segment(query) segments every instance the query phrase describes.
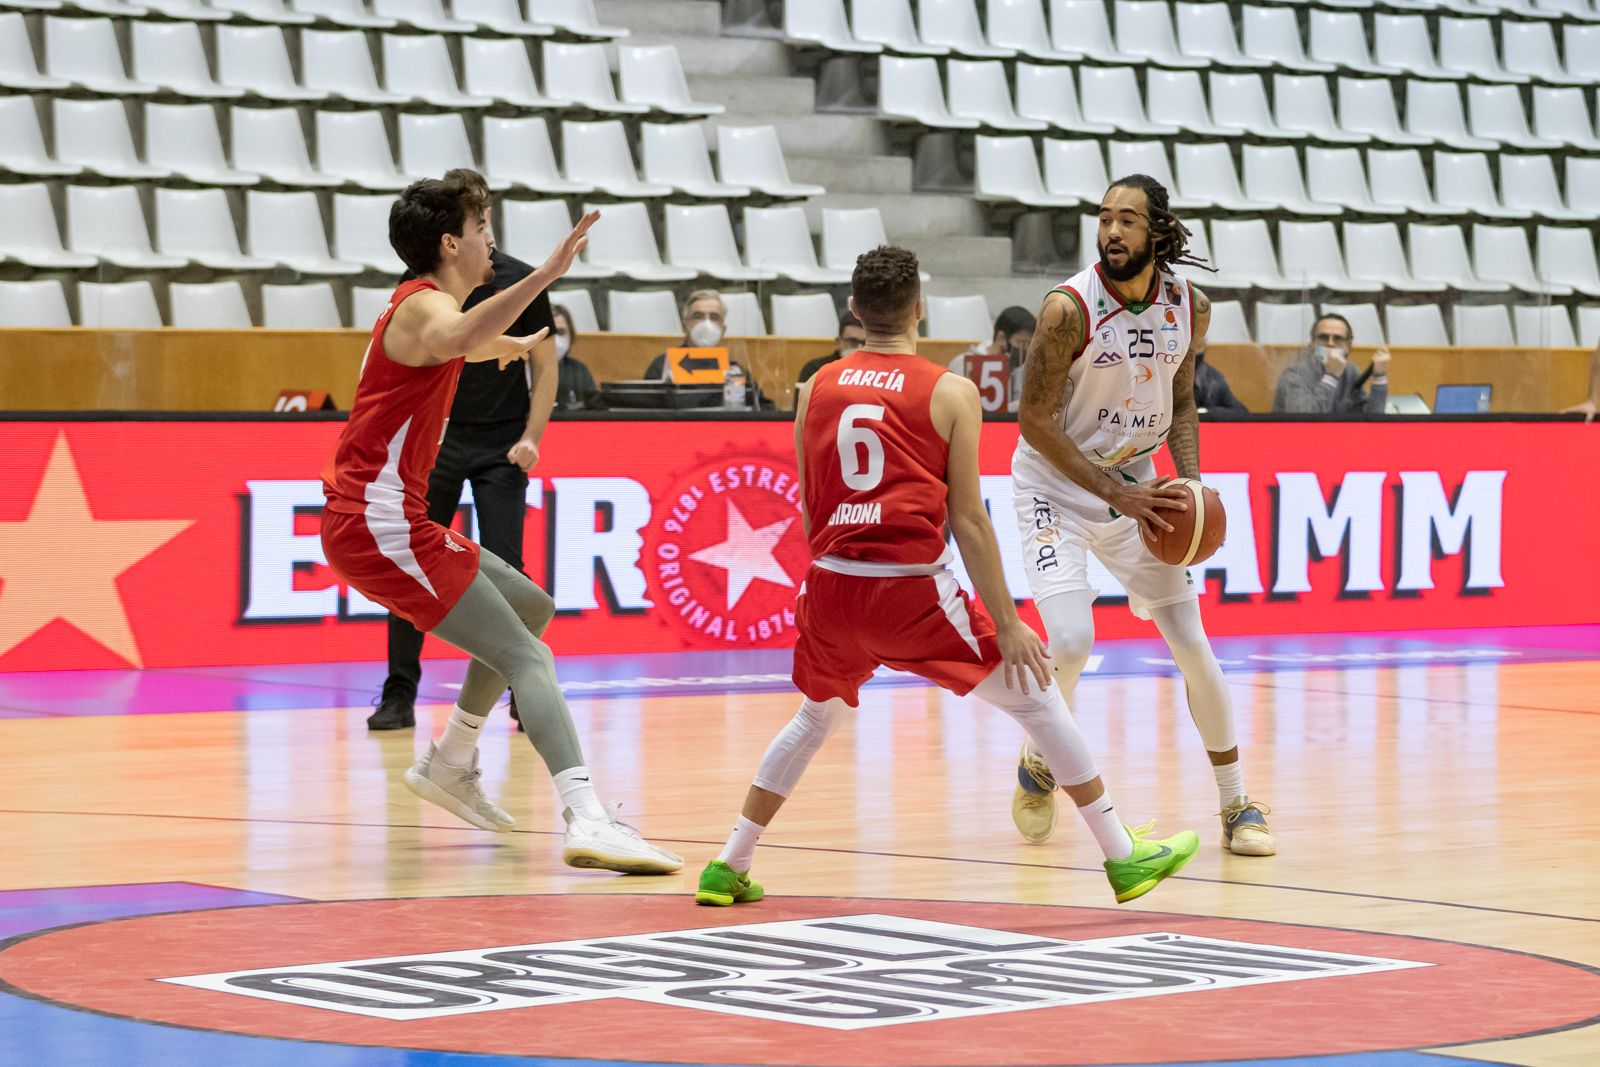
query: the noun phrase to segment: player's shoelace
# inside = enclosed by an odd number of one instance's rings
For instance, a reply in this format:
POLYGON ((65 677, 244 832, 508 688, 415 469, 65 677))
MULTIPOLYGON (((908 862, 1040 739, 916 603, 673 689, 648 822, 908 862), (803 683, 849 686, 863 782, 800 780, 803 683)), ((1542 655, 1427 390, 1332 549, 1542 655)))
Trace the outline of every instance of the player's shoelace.
POLYGON ((1058 787, 1043 758, 1033 751, 1030 746, 1025 752, 1022 762, 1023 767, 1042 792, 1051 793, 1058 787))
POLYGON ((1265 816, 1271 813, 1270 806, 1247 798, 1247 802, 1239 805, 1230 805, 1218 814, 1222 816, 1228 824, 1232 824, 1242 816, 1246 811, 1254 810, 1265 816))

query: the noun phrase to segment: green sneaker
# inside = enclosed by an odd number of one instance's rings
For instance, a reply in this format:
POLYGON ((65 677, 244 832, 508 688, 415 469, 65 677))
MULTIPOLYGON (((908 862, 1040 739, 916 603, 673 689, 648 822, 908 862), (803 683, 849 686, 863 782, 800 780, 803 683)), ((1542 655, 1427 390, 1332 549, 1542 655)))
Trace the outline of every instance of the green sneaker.
POLYGON ((1124 903, 1148 893, 1162 880, 1176 873, 1197 853, 1200 841, 1194 832, 1185 830, 1167 839, 1151 840, 1145 838, 1155 827, 1153 822, 1136 827, 1127 827, 1134 844, 1133 852, 1126 860, 1105 860, 1104 867, 1118 903, 1124 903))
POLYGON ((714 860, 709 862, 701 874, 694 902, 702 905, 723 906, 760 901, 764 895, 763 887, 749 878, 748 873, 740 873, 734 870, 724 861, 714 860))

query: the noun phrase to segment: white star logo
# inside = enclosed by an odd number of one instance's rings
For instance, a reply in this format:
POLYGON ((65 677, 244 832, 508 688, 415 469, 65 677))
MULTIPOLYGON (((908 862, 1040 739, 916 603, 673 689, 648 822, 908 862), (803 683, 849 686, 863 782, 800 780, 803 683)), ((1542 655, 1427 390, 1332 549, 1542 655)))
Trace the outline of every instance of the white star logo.
POLYGON ((791 517, 758 529, 753 528, 730 500, 727 509, 727 535, 724 541, 691 554, 691 559, 726 571, 727 610, 731 611, 743 596, 752 582, 759 579, 791 589, 796 584, 775 557, 774 550, 794 521, 791 517))

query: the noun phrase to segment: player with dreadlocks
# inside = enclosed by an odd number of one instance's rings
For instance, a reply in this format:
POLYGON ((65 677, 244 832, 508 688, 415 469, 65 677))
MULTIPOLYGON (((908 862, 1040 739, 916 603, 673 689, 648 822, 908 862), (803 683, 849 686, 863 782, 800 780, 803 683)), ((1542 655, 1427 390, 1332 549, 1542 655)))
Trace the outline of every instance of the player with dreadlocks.
MULTIPOLYGON (((1152 457, 1165 442, 1180 478, 1200 478, 1193 352, 1203 347, 1212 307, 1206 295, 1172 271, 1176 266, 1208 267, 1187 253, 1188 230, 1170 211, 1167 189, 1147 175, 1130 175, 1113 183, 1100 202, 1097 262, 1047 295, 1027 358, 1019 418, 1021 436, 1013 460, 1015 498, 1027 577, 1048 635, 1055 677, 1070 706, 1092 646, 1095 590, 1088 576, 1087 555, 1091 551, 1126 590, 1134 615, 1154 621, 1184 677, 1192 719, 1207 750, 1218 786, 1224 847, 1236 855, 1262 856, 1276 853, 1264 807, 1251 799, 1244 786, 1230 696, 1201 622, 1197 590, 1185 567, 1164 564, 1148 551, 1142 534, 1157 527, 1171 531, 1161 511, 1183 507, 1187 492, 1156 478, 1152 457)), ((1049 837, 1056 820, 1056 778, 1031 744, 1023 745, 1012 816, 1024 838, 1037 843, 1049 837)))

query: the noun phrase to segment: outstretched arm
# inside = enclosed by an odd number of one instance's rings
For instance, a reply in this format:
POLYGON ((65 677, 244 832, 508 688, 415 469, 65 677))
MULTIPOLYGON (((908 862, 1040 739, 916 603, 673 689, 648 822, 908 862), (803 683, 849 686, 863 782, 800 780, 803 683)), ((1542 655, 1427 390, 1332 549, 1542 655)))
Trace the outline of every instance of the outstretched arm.
POLYGON ((1194 399, 1195 351, 1204 347, 1211 311, 1210 301, 1199 289, 1191 286, 1194 316, 1193 334, 1188 351, 1173 380, 1173 412, 1167 442, 1179 478, 1200 478, 1197 406, 1194 399))

